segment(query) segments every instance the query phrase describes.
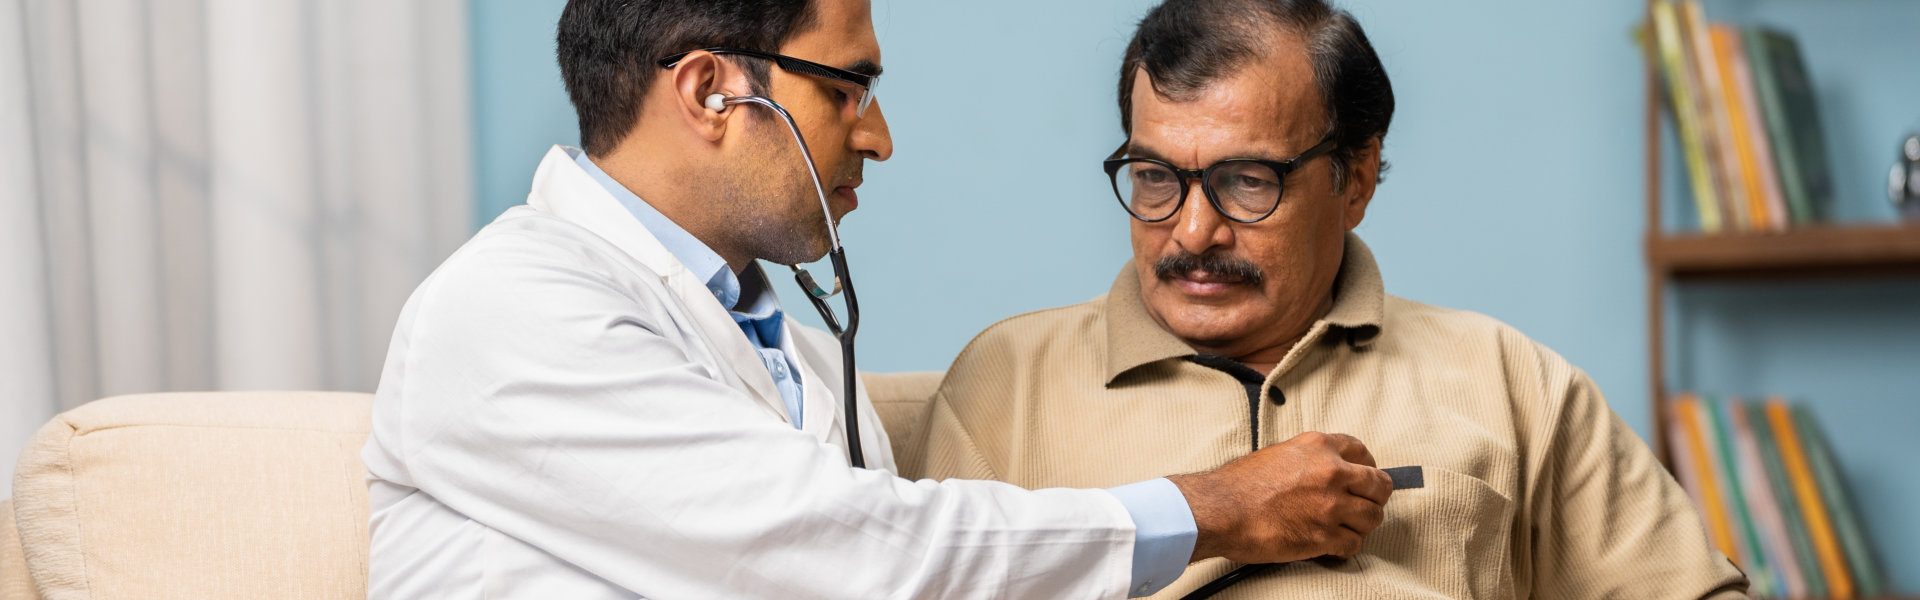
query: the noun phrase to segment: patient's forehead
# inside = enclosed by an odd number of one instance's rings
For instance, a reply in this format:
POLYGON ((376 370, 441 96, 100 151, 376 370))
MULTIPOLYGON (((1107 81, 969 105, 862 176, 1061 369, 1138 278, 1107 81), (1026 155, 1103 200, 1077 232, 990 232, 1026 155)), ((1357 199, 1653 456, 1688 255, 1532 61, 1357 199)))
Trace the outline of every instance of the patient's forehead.
POLYGON ((1132 94, 1133 143, 1163 155, 1156 158, 1198 167, 1223 158, 1246 157, 1284 159, 1316 143, 1325 132, 1326 118, 1309 56, 1304 45, 1292 34, 1276 34, 1268 49, 1200 88, 1170 97, 1159 93, 1149 83, 1150 76, 1143 70, 1137 73, 1132 94))

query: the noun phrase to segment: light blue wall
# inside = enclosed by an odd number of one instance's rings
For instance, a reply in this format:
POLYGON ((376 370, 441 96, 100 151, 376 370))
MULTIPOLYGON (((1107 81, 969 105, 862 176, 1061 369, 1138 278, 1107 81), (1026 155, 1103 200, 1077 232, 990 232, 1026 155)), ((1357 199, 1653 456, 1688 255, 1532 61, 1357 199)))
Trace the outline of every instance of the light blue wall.
POLYGON ((477 187, 476 230, 510 206, 524 203, 531 184, 532 169, 553 144, 579 145, 577 125, 556 64, 554 43, 556 24, 565 0, 475 0, 471 2, 473 69, 477 187))
MULTIPOLYGON (((1427 302, 1484 312, 1514 325, 1591 373, 1621 417, 1645 435, 1648 425, 1646 365, 1641 61, 1628 36, 1642 2, 1398 2, 1367 0, 1346 3, 1368 30, 1394 81, 1399 108, 1385 151, 1394 166, 1360 231, 1380 257, 1389 292, 1427 302)), ((862 208, 847 219, 844 231, 863 300, 862 367, 869 370, 940 369, 980 329, 1011 314, 1086 300, 1105 291, 1127 251, 1125 216, 1113 205, 1097 163, 1120 141, 1113 98, 1118 56, 1148 0, 1098 0, 938 2, 878 0, 874 15, 888 71, 880 98, 897 142, 894 160, 868 168, 862 208)), ((1920 520, 1908 509, 1920 486, 1904 463, 1920 452, 1913 436, 1920 414, 1920 286, 1910 282, 1723 286, 1680 293, 1685 320, 1676 385, 1729 393, 1779 392, 1816 402, 1872 526, 1883 561, 1905 590, 1920 590, 1920 520)), ((1884 0, 1818 3, 1771 0, 1710 6, 1711 15, 1778 23, 1800 34, 1820 90, 1843 201, 1836 213, 1852 221, 1891 216, 1878 192, 1898 131, 1920 119, 1920 39, 1898 25, 1920 23, 1920 4, 1884 0)), ((551 59, 551 37, 560 1, 475 0, 481 186, 486 217, 523 198, 534 162, 550 143, 572 143, 577 135, 551 59)), ((817 324, 790 283, 779 291, 794 313, 817 324)))

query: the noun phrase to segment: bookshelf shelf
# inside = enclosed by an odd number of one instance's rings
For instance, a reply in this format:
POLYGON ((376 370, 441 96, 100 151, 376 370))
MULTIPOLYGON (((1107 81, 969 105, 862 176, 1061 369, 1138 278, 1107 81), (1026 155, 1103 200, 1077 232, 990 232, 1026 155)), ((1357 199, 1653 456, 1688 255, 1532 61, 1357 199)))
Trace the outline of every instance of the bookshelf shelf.
POLYGON ((1841 226, 1816 226, 1784 231, 1722 234, 1653 234, 1646 239, 1645 252, 1649 270, 1675 280, 1738 279, 1775 279, 1817 277, 1861 277, 1895 275, 1920 275, 1920 224, 1841 226))

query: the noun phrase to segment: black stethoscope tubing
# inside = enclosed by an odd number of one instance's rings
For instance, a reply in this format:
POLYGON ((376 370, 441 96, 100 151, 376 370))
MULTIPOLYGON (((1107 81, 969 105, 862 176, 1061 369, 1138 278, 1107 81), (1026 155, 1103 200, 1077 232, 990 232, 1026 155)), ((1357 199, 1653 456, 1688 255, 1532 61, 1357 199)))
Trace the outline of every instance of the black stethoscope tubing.
POLYGON ((863 452, 860 442, 857 402, 857 376, 854 347, 854 338, 859 326, 860 314, 844 252, 811 152, 794 119, 786 109, 771 99, 761 96, 748 95, 721 98, 722 105, 753 104, 765 107, 777 113, 789 128, 802 155, 820 200, 823 216, 827 222, 831 245, 829 255, 836 279, 834 289, 829 291, 816 284, 810 274, 796 265, 791 265, 797 282, 821 316, 830 331, 840 343, 843 361, 844 430, 849 463, 856 468, 865 468, 863 452), (848 319, 844 327, 825 300, 838 293, 845 293, 848 319))

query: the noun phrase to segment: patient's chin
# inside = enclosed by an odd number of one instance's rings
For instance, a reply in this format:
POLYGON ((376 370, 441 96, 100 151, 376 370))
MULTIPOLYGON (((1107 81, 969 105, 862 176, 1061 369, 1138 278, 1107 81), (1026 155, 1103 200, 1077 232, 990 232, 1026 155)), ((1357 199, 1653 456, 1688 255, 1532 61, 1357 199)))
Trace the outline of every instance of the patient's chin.
POLYGON ((1255 318, 1242 306, 1221 306, 1191 303, 1174 303, 1175 305, 1159 312, 1163 326, 1175 336, 1193 346, 1215 348, 1233 346, 1236 341, 1245 338, 1255 327, 1255 318))

